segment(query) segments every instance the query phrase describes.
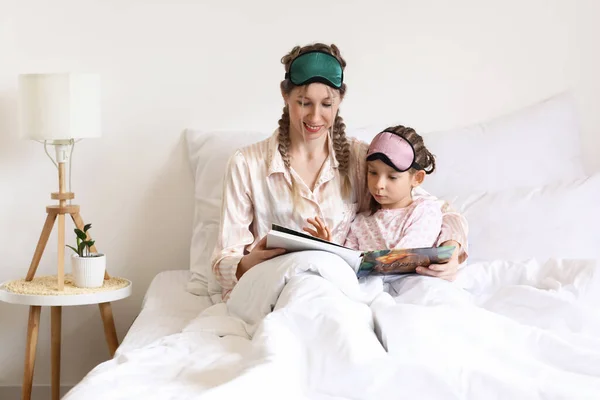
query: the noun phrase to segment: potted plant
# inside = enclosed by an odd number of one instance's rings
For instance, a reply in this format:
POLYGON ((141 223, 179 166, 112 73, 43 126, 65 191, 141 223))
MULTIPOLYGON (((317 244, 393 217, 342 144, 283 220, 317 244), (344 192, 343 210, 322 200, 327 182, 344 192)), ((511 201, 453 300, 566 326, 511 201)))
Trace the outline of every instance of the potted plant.
POLYGON ((71 261, 73 278, 75 286, 83 288, 94 288, 103 286, 106 266, 106 258, 104 254, 92 253, 90 248, 94 245, 95 241, 87 239, 87 231, 91 228, 91 224, 86 224, 83 230, 76 228, 74 231, 76 235, 77 247, 66 245, 76 253, 72 255, 71 261))

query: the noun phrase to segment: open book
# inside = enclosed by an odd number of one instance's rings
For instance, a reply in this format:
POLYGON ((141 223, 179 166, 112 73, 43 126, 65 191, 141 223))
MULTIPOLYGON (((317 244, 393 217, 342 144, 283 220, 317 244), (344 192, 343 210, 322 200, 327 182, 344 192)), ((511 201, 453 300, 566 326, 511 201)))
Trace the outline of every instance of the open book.
POLYGON ((385 275, 414 273, 417 267, 421 266, 426 267, 432 264, 440 264, 448 262, 455 250, 455 246, 447 246, 423 248, 362 251, 352 249, 333 243, 290 229, 272 223, 272 228, 267 235, 267 248, 283 248, 289 251, 321 250, 336 254, 346 261, 354 270, 358 277, 374 274, 380 274, 385 275))

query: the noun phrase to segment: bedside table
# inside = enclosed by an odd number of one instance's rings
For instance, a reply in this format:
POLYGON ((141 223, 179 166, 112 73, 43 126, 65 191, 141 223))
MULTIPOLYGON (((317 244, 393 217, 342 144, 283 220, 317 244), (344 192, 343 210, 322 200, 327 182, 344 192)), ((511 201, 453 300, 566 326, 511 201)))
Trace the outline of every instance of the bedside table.
POLYGON ((36 277, 31 282, 23 279, 0 283, 0 300, 8 303, 25 305, 29 305, 29 315, 25 356, 24 376, 22 387, 22 400, 30 400, 32 386, 40 317, 41 307, 51 307, 51 352, 52 400, 59 400, 60 380, 61 325, 62 317, 62 307, 94 304, 98 304, 104 328, 105 337, 108 345, 110 356, 113 357, 119 345, 111 306, 111 302, 126 298, 131 294, 132 282, 123 278, 113 277, 104 281, 103 288, 79 288, 75 287, 71 276, 66 274, 65 279, 64 291, 60 292, 56 289, 57 276, 51 276, 36 277))

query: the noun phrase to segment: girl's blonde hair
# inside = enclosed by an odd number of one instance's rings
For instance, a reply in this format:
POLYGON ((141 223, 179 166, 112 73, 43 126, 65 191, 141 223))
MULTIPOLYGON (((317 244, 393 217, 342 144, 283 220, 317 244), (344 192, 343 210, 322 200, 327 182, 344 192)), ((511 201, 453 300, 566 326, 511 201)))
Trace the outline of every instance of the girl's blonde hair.
MULTIPOLYGON (((334 122, 330 131, 330 136, 336 159, 339 163, 338 170, 342 179, 342 193, 344 198, 348 198, 351 192, 351 188, 349 172, 350 156, 350 144, 346 136, 344 122, 338 111, 335 117, 334 122)), ((282 58, 281 61, 285 68, 285 72, 288 73, 293 60, 302 54, 312 51, 320 51, 328 53, 334 56, 340 63, 343 70, 347 64, 341 56, 340 52, 336 45, 327 45, 319 43, 301 47, 299 46, 294 47, 291 51, 282 58)), ((288 151, 291 143, 290 134, 290 118, 288 106, 285 104, 282 115, 279 121, 279 151, 286 167, 290 169, 290 158, 288 151)), ((280 84, 281 92, 289 96, 293 89, 297 87, 289 79, 285 79, 280 84)), ((295 180, 292 176, 292 189, 294 210, 300 201, 299 189, 295 180)), ((345 94, 346 90, 346 85, 344 82, 339 89, 328 88, 337 91, 342 99, 345 94)))

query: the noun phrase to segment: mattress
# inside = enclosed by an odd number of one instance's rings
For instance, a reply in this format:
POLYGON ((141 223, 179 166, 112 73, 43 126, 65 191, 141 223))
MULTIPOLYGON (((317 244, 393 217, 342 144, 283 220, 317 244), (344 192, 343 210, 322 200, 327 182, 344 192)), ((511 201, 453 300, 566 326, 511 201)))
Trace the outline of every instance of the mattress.
POLYGON ((209 296, 196 296, 186 291, 186 285, 190 274, 189 270, 172 270, 159 273, 152 281, 145 295, 140 313, 133 323, 117 351, 117 355, 129 351, 143 347, 163 337, 179 332, 195 317, 202 311, 213 304, 209 296))

